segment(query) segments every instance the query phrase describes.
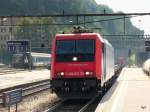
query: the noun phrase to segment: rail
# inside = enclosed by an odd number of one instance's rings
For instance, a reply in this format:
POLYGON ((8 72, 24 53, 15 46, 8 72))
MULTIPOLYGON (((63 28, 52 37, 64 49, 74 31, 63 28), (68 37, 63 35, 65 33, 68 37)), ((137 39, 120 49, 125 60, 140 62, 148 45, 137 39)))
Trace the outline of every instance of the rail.
POLYGON ((25 84, 13 87, 8 88, 1 90, 0 91, 0 107, 3 107, 4 103, 3 98, 4 98, 3 93, 9 91, 20 88, 22 88, 22 97, 24 97, 38 93, 45 90, 50 89, 50 80, 48 79, 46 80, 44 80, 36 82, 25 84))
POLYGON ((105 92, 105 93, 100 93, 100 94, 97 95, 93 98, 87 101, 85 100, 81 101, 83 100, 81 98, 80 100, 72 104, 72 102, 74 102, 74 100, 73 100, 68 103, 68 100, 64 100, 60 101, 54 105, 50 107, 45 111, 43 112, 55 112, 59 111, 64 112, 68 111, 69 112, 94 112, 96 108, 103 96, 109 89, 110 87, 111 89, 111 87, 119 75, 121 71, 122 67, 120 69, 120 67, 118 68, 117 66, 115 73, 115 75, 112 80, 112 85, 108 85, 108 87, 106 91, 105 92))
POLYGON ((81 108, 78 112, 85 112, 88 107, 96 100, 97 97, 98 99, 98 96, 95 97, 89 101, 86 105, 81 108))
POLYGON ((60 107, 58 106, 60 106, 67 100, 60 100, 59 102, 53 105, 53 106, 43 112, 50 112, 58 108, 60 107))
MULTIPOLYGON (((48 109, 49 110, 43 111, 46 112, 55 112, 59 111, 64 112, 68 111, 69 112, 86 112, 87 109, 92 105, 93 105, 93 104, 97 99, 101 100, 98 98, 99 96, 100 95, 93 97, 95 98, 89 99, 69 99, 63 100, 58 103, 57 103, 48 109)), ((98 100, 97 104, 99 102, 98 100)))

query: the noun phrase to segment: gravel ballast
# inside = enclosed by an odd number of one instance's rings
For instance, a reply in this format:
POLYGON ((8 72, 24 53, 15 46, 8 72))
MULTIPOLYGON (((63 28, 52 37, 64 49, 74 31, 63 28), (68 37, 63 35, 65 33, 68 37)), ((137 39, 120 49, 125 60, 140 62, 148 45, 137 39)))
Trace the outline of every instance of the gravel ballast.
MULTIPOLYGON (((18 105, 18 111, 16 112, 42 112, 48 109, 48 107, 49 107, 54 104, 54 102, 60 101, 59 100, 59 99, 56 94, 53 94, 49 91, 51 90, 47 90, 42 92, 41 92, 34 95, 23 98, 21 102, 18 105)), ((8 112, 8 107, 4 108, 0 108, 0 112, 8 112)), ((15 112, 15 105, 14 105, 12 106, 11 107, 11 111, 9 112, 15 112)))

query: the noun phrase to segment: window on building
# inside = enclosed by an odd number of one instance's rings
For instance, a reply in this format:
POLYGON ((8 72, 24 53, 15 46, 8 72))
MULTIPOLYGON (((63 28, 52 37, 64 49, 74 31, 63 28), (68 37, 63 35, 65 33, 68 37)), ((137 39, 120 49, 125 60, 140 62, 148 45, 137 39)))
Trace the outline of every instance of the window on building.
POLYGON ((3 42, 3 36, 2 34, 1 39, 3 42))
POLYGON ((9 34, 7 37, 7 40, 10 40, 9 34))
POLYGON ((7 32, 7 30, 5 26, 3 29, 4 32, 7 32))
POLYGON ((6 35, 4 35, 3 39, 4 37, 4 42, 6 39, 6 35))
POLYGON ((0 30, 0 32, 4 32, 2 33, 7 32, 7 28, 5 27, 1 27, 0 30))
POLYGON ((12 27, 10 27, 9 30, 9 32, 12 32, 12 27))
POLYGON ((6 48, 6 45, 4 43, 3 48, 6 48))

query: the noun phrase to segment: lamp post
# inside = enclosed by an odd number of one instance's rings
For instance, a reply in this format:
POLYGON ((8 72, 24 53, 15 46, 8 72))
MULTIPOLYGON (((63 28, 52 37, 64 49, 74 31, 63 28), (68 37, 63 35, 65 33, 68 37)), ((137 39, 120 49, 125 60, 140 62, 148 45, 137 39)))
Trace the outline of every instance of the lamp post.
MULTIPOLYGON (((4 22, 8 21, 7 20, 7 18, 0 18, 0 20, 1 24, 0 22, 1 30, 3 30, 2 33, 3 31, 6 32, 3 28, 4 26, 4 22)), ((3 41, 0 45, 2 46, 0 46, 1 48, 1 60, 0 60, 2 64, 3 62, 3 55, 4 49, 3 51, 4 45, 3 41)))
POLYGON ((29 40, 29 71, 33 70, 32 69, 31 65, 32 63, 31 64, 32 59, 31 54, 31 40, 29 40))
POLYGON ((142 23, 141 19, 138 20, 139 24, 139 28, 141 31, 141 21, 142 23))
POLYGON ((125 23, 126 25, 125 19, 125 15, 124 17, 124 35, 126 34, 126 30, 125 27, 126 29, 125 23))
POLYGON ((62 8, 63 14, 63 16, 65 12, 64 11, 64 0, 63 0, 62 4, 63 10, 62 8))

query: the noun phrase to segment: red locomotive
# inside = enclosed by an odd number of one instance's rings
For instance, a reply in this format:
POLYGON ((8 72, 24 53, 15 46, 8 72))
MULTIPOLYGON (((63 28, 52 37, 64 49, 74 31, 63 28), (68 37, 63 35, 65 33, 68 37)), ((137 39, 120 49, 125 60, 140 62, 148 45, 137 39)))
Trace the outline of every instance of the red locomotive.
POLYGON ((81 33, 76 31, 75 33, 69 34, 57 34, 54 40, 52 48, 52 53, 51 74, 51 87, 54 92, 56 92, 57 95, 61 97, 92 97, 97 93, 105 89, 111 79, 114 75, 114 50, 110 43, 107 40, 103 39, 101 35, 97 33, 81 33))

